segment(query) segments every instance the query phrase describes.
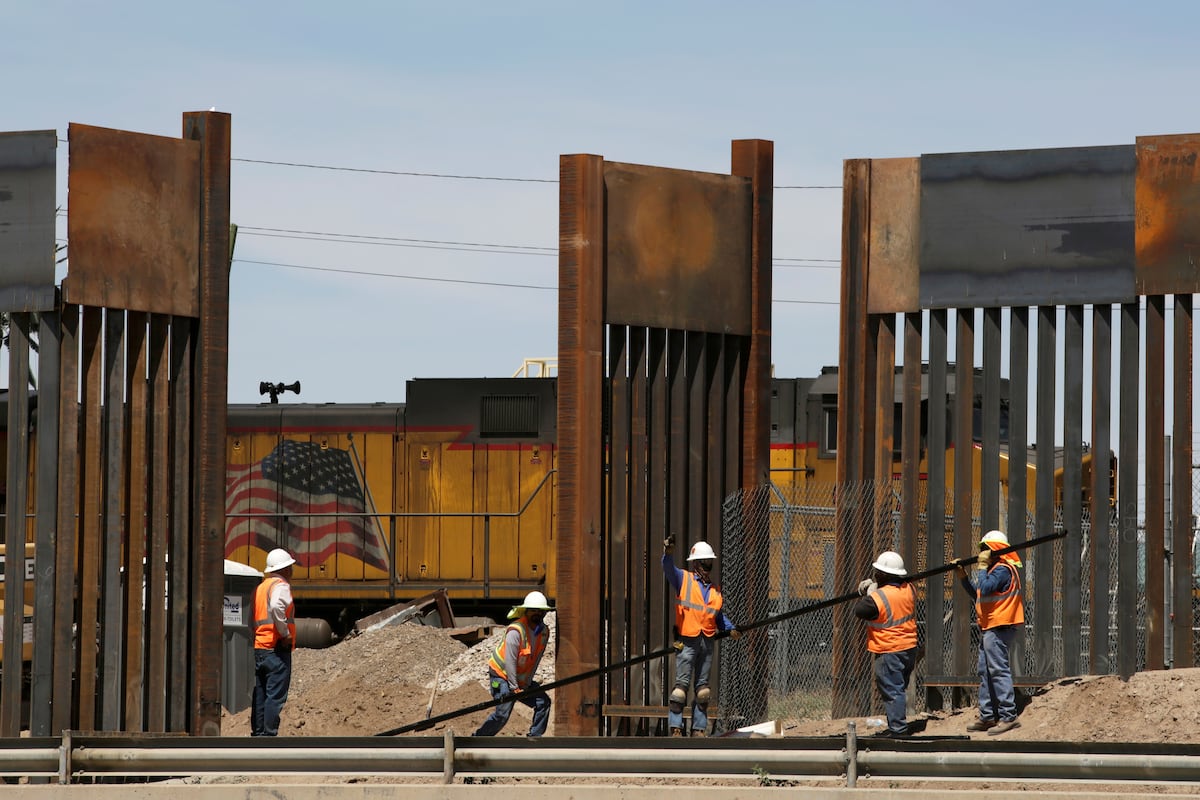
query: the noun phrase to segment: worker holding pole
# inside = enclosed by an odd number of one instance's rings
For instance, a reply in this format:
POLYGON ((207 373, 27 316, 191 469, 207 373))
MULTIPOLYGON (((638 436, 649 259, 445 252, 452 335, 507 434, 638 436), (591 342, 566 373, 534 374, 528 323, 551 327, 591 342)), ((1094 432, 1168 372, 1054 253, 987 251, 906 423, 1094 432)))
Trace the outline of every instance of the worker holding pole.
POLYGON ((883 700, 888 725, 878 736, 893 737, 907 737, 911 732, 906 720, 906 693, 919 652, 916 616, 916 594, 913 586, 908 580, 903 558, 895 551, 883 551, 872 565, 874 575, 860 582, 858 590, 862 597, 853 608, 855 616, 867 622, 867 650, 874 654, 874 671, 876 686, 883 700))
POLYGON ((991 530, 980 540, 980 552, 971 574, 962 566, 957 566, 961 584, 975 599, 976 615, 982 638, 978 661, 980 684, 978 698, 980 718, 966 727, 970 731, 985 731, 990 735, 998 735, 1019 727, 1010 657, 1013 644, 1024 623, 1022 586, 1018 570, 1022 563, 1016 552, 1012 551, 997 555, 995 551, 1009 549, 1008 537, 1001 530, 991 530))
POLYGON ((711 545, 702 541, 693 545, 687 559, 690 571, 679 569, 673 561, 674 534, 664 540, 662 564, 665 575, 676 593, 676 631, 680 639, 676 659, 675 685, 669 696, 668 721, 671 736, 684 736, 682 712, 687 700, 689 685, 695 690, 691 722, 691 736, 706 737, 708 726, 707 710, 713 698, 708 684, 713 652, 713 638, 719 632, 727 632, 735 640, 741 635, 724 614, 722 591, 712 582, 711 574, 716 557, 711 545))

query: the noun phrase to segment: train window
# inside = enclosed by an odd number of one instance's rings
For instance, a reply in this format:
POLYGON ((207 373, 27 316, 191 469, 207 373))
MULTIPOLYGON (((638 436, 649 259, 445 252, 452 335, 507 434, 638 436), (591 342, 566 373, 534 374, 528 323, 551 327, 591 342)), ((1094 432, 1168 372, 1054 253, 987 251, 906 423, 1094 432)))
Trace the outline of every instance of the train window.
POLYGON ((822 432, 821 451, 824 453, 836 453, 837 449, 837 407, 827 407, 823 409, 822 418, 822 432))
POLYGON ((481 398, 480 433, 481 437, 536 437, 538 433, 538 397, 534 395, 486 395, 481 398))

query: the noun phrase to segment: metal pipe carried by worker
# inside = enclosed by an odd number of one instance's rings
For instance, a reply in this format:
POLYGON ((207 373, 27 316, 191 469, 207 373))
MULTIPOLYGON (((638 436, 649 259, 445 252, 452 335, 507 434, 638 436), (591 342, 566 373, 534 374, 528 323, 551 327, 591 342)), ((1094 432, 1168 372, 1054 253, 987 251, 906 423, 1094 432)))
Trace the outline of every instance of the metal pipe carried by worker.
MULTIPOLYGON (((674 654, 678 644, 672 645, 616 663, 596 668, 542 685, 534 689, 514 693, 498 699, 493 699, 404 725, 375 735, 391 736, 430 728, 439 723, 491 708, 503 702, 519 701, 537 692, 542 693, 567 685, 598 677, 605 674, 674 654)), ((759 620, 737 625, 737 631, 741 634, 810 613, 860 599, 861 595, 856 585, 855 590, 845 594, 811 603, 759 620)), ((934 568, 907 576, 911 583, 974 564, 980 559, 976 555, 951 561, 934 568)), ((1045 544, 1066 537, 1064 530, 991 551, 995 557, 1045 544)), ((718 631, 713 638, 720 639, 730 636, 731 631, 718 631)))

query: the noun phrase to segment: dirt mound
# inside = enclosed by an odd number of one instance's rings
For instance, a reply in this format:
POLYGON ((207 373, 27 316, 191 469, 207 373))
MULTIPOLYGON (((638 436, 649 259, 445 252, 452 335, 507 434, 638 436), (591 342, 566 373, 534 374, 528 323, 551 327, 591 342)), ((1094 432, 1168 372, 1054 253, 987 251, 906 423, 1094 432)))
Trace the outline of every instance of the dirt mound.
MULTIPOLYGON (((434 716, 490 700, 485 681, 487 659, 505 631, 497 625, 491 637, 469 648, 452 638, 443 630, 410 622, 371 629, 325 650, 297 650, 290 696, 283 712, 280 735, 347 736, 375 735, 424 718, 432 694, 434 716)), ((1088 676, 1058 680, 1033 693, 1020 716, 1021 727, 1003 735, 1005 740, 1111 742, 1200 743, 1200 668, 1138 673, 1125 682, 1115 676, 1088 676)), ((987 734, 967 732, 966 727, 977 717, 973 708, 909 717, 924 719, 926 735, 959 735, 985 739, 987 734)), ((780 721, 784 736, 845 735, 848 719, 780 721)), ((460 735, 470 735, 489 713, 485 710, 441 723, 412 735, 437 735, 449 727, 460 735)), ((529 729, 531 710, 519 703, 501 736, 523 736, 529 729)), ((555 614, 547 615, 552 639, 537 676, 542 683, 554 681, 554 636, 555 614)), ((249 709, 222 719, 224 735, 249 735, 249 709)), ((859 736, 866 736, 880 729, 870 721, 879 717, 856 718, 859 736)))
MULTIPOLYGON (((283 709, 279 733, 285 736, 354 736, 375 735, 423 719, 432 696, 432 717, 492 699, 486 687, 487 660, 506 630, 498 625, 490 637, 469 648, 451 637, 445 630, 409 622, 370 629, 323 650, 298 649, 293 657, 293 676, 288 700, 283 709)), ((435 725, 412 735, 438 735, 448 727, 461 735, 470 735, 483 721, 491 710, 484 710, 435 725)), ((221 734, 229 736, 250 735, 250 708, 233 715, 223 714, 221 734)), ((533 712, 519 703, 501 735, 522 736, 528 731, 533 712)), ((536 677, 543 683, 553 681, 554 653, 550 645, 536 677)), ((546 615, 553 643, 555 614, 546 615)))

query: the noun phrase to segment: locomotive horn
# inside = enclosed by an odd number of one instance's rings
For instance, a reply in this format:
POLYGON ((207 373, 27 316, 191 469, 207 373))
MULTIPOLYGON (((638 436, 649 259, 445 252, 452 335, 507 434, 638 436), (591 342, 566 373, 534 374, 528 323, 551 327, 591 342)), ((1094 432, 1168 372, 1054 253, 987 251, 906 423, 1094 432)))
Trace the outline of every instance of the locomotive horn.
POLYGON ((299 394, 301 390, 301 384, 298 380, 291 384, 285 384, 281 382, 273 384, 271 382, 261 381, 259 387, 260 395, 270 393, 270 402, 274 404, 278 404, 278 395, 286 391, 291 391, 299 394))

